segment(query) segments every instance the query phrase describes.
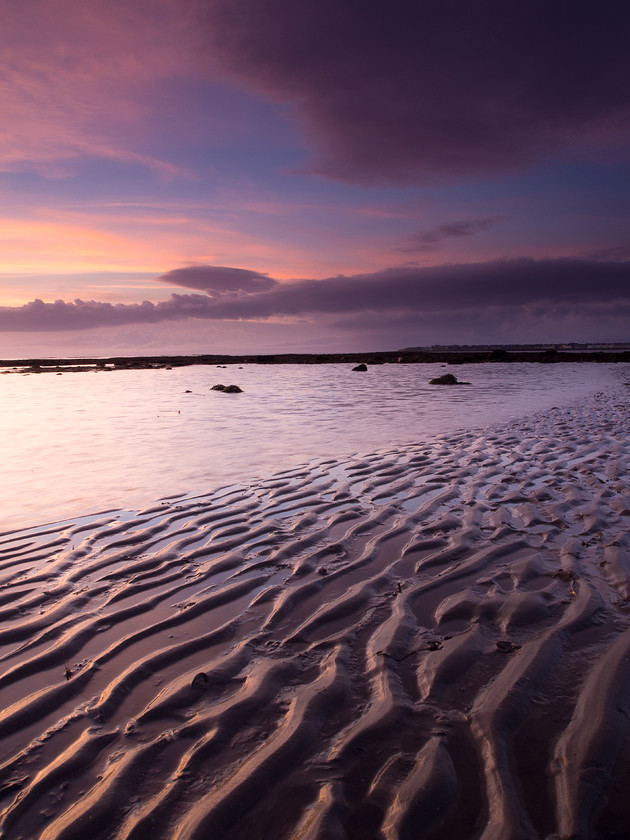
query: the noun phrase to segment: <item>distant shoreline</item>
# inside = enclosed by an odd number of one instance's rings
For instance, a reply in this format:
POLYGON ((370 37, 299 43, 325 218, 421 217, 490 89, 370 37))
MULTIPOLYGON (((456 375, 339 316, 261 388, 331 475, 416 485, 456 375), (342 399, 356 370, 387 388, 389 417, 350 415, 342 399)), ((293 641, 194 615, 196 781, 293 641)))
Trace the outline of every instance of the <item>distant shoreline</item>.
POLYGON ((163 369, 196 365, 216 366, 221 365, 265 364, 359 364, 372 365, 410 363, 438 363, 455 365, 464 364, 525 362, 533 363, 598 362, 607 363, 630 362, 630 350, 508 350, 495 348, 486 350, 408 350, 379 352, 299 354, 254 354, 232 355, 223 354, 131 356, 90 358, 36 358, 0 360, 0 367, 3 373, 16 372, 42 373, 47 372, 79 372, 93 370, 148 369, 163 369))

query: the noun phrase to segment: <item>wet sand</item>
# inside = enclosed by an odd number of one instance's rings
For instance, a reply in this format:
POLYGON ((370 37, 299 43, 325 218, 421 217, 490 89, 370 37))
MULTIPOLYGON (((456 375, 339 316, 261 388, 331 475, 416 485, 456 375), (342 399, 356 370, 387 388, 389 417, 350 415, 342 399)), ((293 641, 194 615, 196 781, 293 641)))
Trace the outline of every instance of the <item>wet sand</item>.
POLYGON ((0 535, 0 783, 2 838, 164 838, 182 840, 262 838, 500 840, 627 837, 630 817, 626 783, 630 760, 630 483, 630 387, 612 395, 598 395, 575 407, 556 409, 490 431, 456 433, 360 458, 320 461, 252 484, 157 504, 136 514, 117 512, 0 535))

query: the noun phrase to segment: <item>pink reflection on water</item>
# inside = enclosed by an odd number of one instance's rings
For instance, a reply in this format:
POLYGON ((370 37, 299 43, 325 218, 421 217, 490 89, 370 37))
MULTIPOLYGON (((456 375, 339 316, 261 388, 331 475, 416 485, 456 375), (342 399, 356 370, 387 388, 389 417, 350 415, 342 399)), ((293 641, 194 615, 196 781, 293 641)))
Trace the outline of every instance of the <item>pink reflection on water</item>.
POLYGON ((468 365, 457 369, 458 379, 472 382, 469 388, 436 388, 427 382, 444 369, 431 365, 388 365, 371 367, 367 374, 352 373, 350 365, 207 367, 199 366, 168 370, 107 371, 83 373, 10 375, 0 377, 3 410, 0 419, 2 482, 0 491, 1 531, 109 509, 145 507, 164 495, 208 492, 226 484, 244 482, 320 458, 366 453, 458 429, 484 427, 569 401, 614 383, 613 365, 468 365), (224 394, 210 390, 217 383, 241 385, 243 394, 224 394))

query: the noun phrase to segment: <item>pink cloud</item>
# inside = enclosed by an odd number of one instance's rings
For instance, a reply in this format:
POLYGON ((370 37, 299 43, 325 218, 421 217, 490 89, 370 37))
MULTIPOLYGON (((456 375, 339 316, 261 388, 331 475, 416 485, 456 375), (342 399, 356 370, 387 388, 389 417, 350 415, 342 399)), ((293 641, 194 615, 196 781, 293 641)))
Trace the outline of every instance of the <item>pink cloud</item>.
POLYGON ((137 0, 132 3, 114 0, 104 3, 86 3, 79 0, 31 0, 27 3, 4 3, 0 39, 2 130, 0 134, 0 158, 3 171, 31 168, 53 177, 65 176, 75 157, 90 156, 148 166, 166 178, 184 174, 180 168, 143 150, 139 141, 151 107, 151 96, 160 80, 191 70, 190 51, 184 48, 188 40, 183 5, 172 0, 137 0))

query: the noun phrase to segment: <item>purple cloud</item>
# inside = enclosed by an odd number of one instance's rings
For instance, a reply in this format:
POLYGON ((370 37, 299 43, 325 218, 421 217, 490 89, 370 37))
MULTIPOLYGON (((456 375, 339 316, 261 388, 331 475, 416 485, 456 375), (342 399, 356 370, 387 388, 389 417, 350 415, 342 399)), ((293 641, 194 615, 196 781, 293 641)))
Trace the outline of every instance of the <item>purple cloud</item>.
POLYGON ((505 216, 496 216, 488 218, 465 220, 441 224, 426 231, 420 231, 407 239, 408 244, 398 249, 402 253, 434 250, 436 245, 443 240, 471 236, 486 231, 505 218, 505 216))
POLYGON ((0 330, 22 332, 55 331, 68 331, 117 326, 129 324, 151 324, 165 321, 180 320, 187 318, 212 318, 212 298, 204 295, 180 295, 172 294, 168 300, 155 304, 146 300, 140 304, 114 304, 96 301, 85 301, 78 299, 70 303, 59 299, 53 303, 47 303, 38 299, 19 307, 0 307, 0 330))
POLYGON ((447 265, 426 268, 396 267, 369 274, 333 277, 322 280, 307 279, 286 283, 270 280, 271 285, 263 291, 237 295, 173 295, 160 303, 123 304, 83 301, 45 303, 39 299, 20 307, 0 307, 0 329, 7 331, 61 331, 128 324, 153 323, 186 319, 228 320, 266 320, 279 317, 310 318, 323 324, 364 330, 376 316, 380 323, 405 318, 432 318, 434 328, 438 324, 451 325, 454 318, 465 315, 468 320, 493 318, 517 326, 520 318, 544 312, 547 318, 556 313, 566 319, 573 316, 588 320, 590 316, 628 318, 630 311, 630 263, 572 258, 536 260, 522 258, 471 264, 447 265))
POLYGON ((296 3, 292 0, 205 0, 203 18, 212 63, 245 86, 278 102, 294 106, 309 144, 314 144, 316 156, 310 171, 354 182, 431 180, 445 176, 498 171, 519 167, 558 148, 614 142, 622 149, 628 134, 627 112, 630 99, 630 4, 615 0, 602 6, 588 0, 508 2, 504 0, 444 0, 440 2, 396 0, 388 5, 371 0, 359 4, 344 0, 321 0, 315 3, 296 3))
POLYGON ((527 307, 539 302, 549 307, 564 304, 578 307, 605 301, 630 301, 630 262, 591 261, 574 258, 537 260, 521 258, 500 260, 483 263, 448 265, 422 268, 410 267, 394 267, 370 274, 334 277, 321 280, 303 280, 276 286, 272 290, 237 300, 218 299, 212 307, 213 317, 229 319, 308 315, 336 315, 340 313, 429 311, 446 315, 454 310, 506 306, 527 307))
POLYGON ((174 269, 156 278, 167 284, 205 291, 212 296, 226 294, 234 295, 267 291, 277 285, 277 281, 264 274, 249 270, 230 267, 203 265, 195 265, 187 267, 174 269))

